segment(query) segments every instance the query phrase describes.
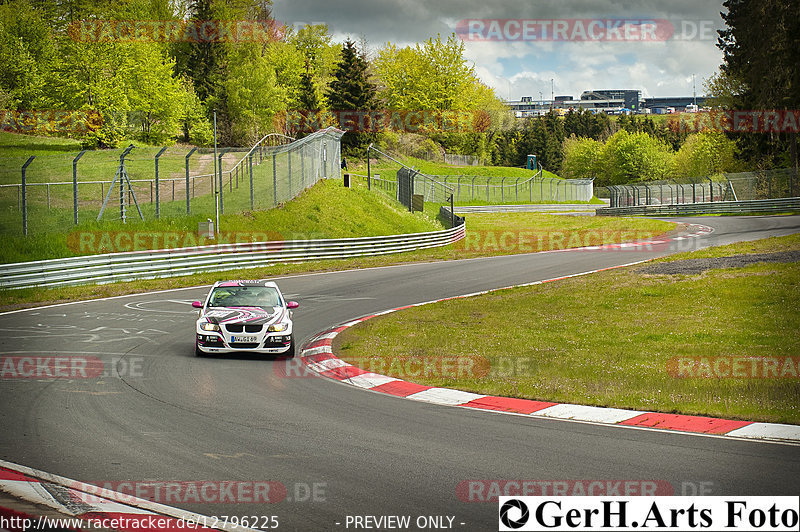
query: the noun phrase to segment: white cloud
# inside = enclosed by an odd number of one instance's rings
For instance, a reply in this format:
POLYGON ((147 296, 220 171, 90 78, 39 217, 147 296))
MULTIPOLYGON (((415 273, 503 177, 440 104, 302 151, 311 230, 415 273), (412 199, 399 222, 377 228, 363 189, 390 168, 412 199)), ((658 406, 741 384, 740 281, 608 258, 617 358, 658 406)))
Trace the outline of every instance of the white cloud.
POLYGON ((641 89, 646 96, 674 96, 691 94, 691 74, 697 74, 698 93, 702 92, 702 80, 716 71, 723 57, 715 45, 713 28, 723 26, 718 13, 723 10, 721 1, 695 0, 497 0, 373 0, 369 2, 358 0, 275 0, 273 10, 275 17, 284 21, 326 22, 337 41, 364 36, 374 50, 388 41, 401 46, 412 45, 440 34, 444 37, 452 33, 459 21, 465 19, 631 18, 642 17, 668 19, 680 33, 705 28, 704 40, 671 40, 651 43, 627 42, 565 43, 541 42, 466 42, 465 56, 475 64, 476 73, 502 97, 510 97, 550 95, 550 78, 556 81, 556 93, 577 96, 584 90, 610 88, 641 89))

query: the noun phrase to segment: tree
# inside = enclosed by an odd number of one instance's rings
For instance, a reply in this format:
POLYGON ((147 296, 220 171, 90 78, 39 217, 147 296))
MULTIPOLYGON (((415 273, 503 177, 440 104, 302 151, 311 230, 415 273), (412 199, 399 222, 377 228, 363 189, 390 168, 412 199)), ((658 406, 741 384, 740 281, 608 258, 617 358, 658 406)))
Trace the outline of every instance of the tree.
POLYGON ((329 34, 327 25, 305 25, 295 33, 290 33, 286 41, 295 47, 304 57, 305 71, 314 86, 319 103, 314 107, 304 107, 308 109, 317 109, 326 107, 326 102, 319 98, 319 95, 325 94, 327 88, 332 78, 332 74, 340 55, 341 50, 339 46, 332 44, 332 38, 329 34))
POLYGON ((662 141, 642 132, 629 133, 625 130, 620 130, 607 140, 603 150, 604 167, 598 185, 610 185, 624 184, 636 181, 646 181, 662 179, 666 177, 673 155, 671 149, 662 141))
POLYGON ((300 86, 300 93, 298 97, 300 108, 306 110, 311 111, 320 110, 320 102, 315 85, 314 85, 312 73, 305 72, 301 75, 300 86))
POLYGON ((735 155, 735 142, 729 139, 724 133, 716 131, 704 131, 689 136, 673 159, 673 176, 678 177, 703 177, 725 172, 735 171, 737 165, 735 155))
POLYGON ((262 53, 261 47, 247 42, 234 48, 229 53, 230 61, 229 74, 224 83, 227 104, 232 127, 230 141, 236 144, 251 144, 259 140, 265 133, 273 130, 273 119, 281 111, 287 109, 288 87, 279 83, 275 65, 270 59, 270 53, 262 53))
POLYGON ((603 167, 603 143, 594 139, 582 137, 578 138, 573 135, 565 139, 563 146, 564 158, 562 164, 562 177, 573 178, 595 179, 601 174, 603 167))
MULTIPOLYGON (((722 4, 727 10, 722 16, 727 28, 719 31, 718 46, 724 54, 721 70, 724 77, 716 80, 721 87, 734 87, 738 94, 730 95, 734 108, 745 109, 798 109, 800 105, 800 71, 797 67, 800 62, 800 4, 792 0, 727 0, 722 4)), ((738 142, 745 156, 754 159, 764 154, 777 163, 784 155, 787 143, 795 182, 798 171, 797 132, 781 133, 780 138, 768 139, 766 134, 738 135, 738 142)))
POLYGON ((47 84, 54 54, 53 38, 47 21, 31 6, 27 2, 17 0, 0 6, 0 90, 7 94, 12 108, 26 109, 35 109, 44 104, 47 84))
MULTIPOLYGON (((218 92, 219 87, 225 77, 226 51, 224 44, 220 42, 204 40, 197 42, 182 42, 175 45, 176 65, 176 71, 187 76, 192 80, 195 92, 202 101, 206 101, 218 92)), ((220 19, 220 15, 214 7, 212 0, 189 0, 189 22, 202 21, 220 19)))
MULTIPOLYGON (((368 71, 368 64, 365 58, 356 48, 355 43, 348 39, 342 48, 341 59, 333 73, 333 79, 326 94, 331 109, 336 111, 359 110, 373 110, 377 91, 375 85, 369 80, 368 71)), ((350 132, 343 136, 341 142, 343 150, 350 154, 359 154, 375 136, 370 133, 356 132, 350 132)))

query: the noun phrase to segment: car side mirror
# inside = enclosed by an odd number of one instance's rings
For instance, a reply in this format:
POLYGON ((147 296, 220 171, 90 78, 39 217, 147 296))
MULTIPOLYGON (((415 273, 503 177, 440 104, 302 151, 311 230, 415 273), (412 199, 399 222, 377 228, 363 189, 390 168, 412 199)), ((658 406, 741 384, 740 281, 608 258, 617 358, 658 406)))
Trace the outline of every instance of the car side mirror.
POLYGON ((192 303, 192 307, 195 308, 203 308, 203 303, 199 301, 193 301, 192 303))
POLYGON ((299 303, 298 303, 294 301, 288 301, 287 304, 287 308, 290 309, 295 309, 299 307, 299 303))

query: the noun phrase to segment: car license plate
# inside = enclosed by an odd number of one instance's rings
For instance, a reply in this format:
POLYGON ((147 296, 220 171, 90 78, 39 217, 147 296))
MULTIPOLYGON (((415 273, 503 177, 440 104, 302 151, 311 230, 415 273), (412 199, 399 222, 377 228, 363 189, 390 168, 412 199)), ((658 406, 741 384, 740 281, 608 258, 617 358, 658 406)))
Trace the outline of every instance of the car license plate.
POLYGON ((254 343, 258 341, 256 336, 231 336, 231 342, 234 343, 254 343))

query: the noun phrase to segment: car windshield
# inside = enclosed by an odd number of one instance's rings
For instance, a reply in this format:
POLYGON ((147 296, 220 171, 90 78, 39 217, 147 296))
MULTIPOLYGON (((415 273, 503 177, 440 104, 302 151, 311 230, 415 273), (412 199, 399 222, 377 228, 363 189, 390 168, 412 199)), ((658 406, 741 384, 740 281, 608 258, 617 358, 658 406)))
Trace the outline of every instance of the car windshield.
POLYGON ((281 306, 280 297, 276 289, 271 287, 255 286, 234 286, 230 287, 218 287, 214 289, 209 300, 209 307, 240 307, 244 306, 263 307, 272 307, 281 306))

